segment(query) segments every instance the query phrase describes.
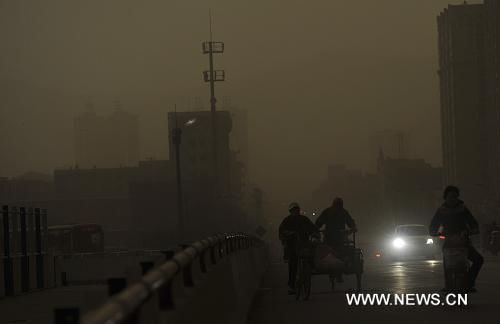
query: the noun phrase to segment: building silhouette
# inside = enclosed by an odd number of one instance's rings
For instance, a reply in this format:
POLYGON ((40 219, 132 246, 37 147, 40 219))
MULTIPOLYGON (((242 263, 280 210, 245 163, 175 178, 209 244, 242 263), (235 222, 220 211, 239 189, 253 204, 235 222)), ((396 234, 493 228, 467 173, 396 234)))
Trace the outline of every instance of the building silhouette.
POLYGON ((370 229, 366 236, 372 235, 376 236, 385 233, 396 225, 412 223, 427 224, 434 213, 436 208, 439 204, 442 190, 442 169, 434 167, 422 159, 393 158, 385 156, 381 149, 377 161, 377 172, 373 174, 365 173, 360 170, 353 170, 341 164, 334 164, 329 166, 326 178, 321 183, 312 193, 313 208, 316 213, 326 206, 330 205, 334 197, 342 197, 348 209, 356 220, 360 228, 370 229))
POLYGON ((373 134, 371 146, 371 155, 372 167, 377 167, 378 161, 379 152, 382 151, 386 157, 397 159, 406 159, 410 158, 410 135, 406 132, 399 130, 383 130, 377 132, 373 134))
POLYGON ((500 168, 499 164, 500 158, 500 0, 485 0, 484 10, 485 12, 486 36, 485 34, 486 78, 485 84, 486 92, 486 104, 487 122, 486 126, 488 139, 487 143, 488 161, 487 165, 488 175, 488 181, 485 181, 486 187, 489 193, 488 198, 489 203, 484 207, 486 212, 490 214, 488 218, 494 218, 500 214, 500 168))
POLYGON ((464 195, 476 214, 485 220, 494 214, 500 212, 498 198, 500 181, 498 161, 500 156, 500 137, 499 70, 498 27, 500 15, 499 0, 486 0, 484 4, 475 4, 451 5, 438 16, 439 48, 439 68, 441 103, 441 113, 444 183, 460 185, 464 195))
POLYGON ((167 237, 175 237, 176 220, 174 216, 176 212, 176 193, 172 163, 167 160, 148 160, 139 162, 137 166, 109 168, 83 168, 59 169, 54 171, 54 194, 47 203, 51 216, 50 220, 52 224, 97 223, 103 227, 107 245, 136 247, 157 246, 167 237))
POLYGON ((355 219, 359 228, 370 228, 370 236, 376 232, 376 226, 383 224, 380 219, 381 201, 378 179, 375 174, 369 174, 365 173, 360 170, 353 170, 342 164, 333 164, 328 166, 326 176, 321 182, 312 192, 312 212, 316 215, 310 215, 314 222, 323 209, 331 205, 335 197, 341 197, 344 201, 346 207, 355 219))
POLYGON ((53 180, 51 175, 34 172, 28 172, 19 176, 10 178, 0 177, 0 204, 20 205, 27 206, 47 207, 45 203, 53 195, 53 180))
MULTIPOLYGON (((170 131, 177 127, 181 129, 182 133, 180 148, 181 154, 182 176, 184 180, 191 180, 212 177, 214 173, 211 111, 197 111, 195 112, 170 112, 168 115, 168 127, 170 131)), ((229 141, 229 135, 232 129, 232 123, 230 114, 226 111, 216 111, 217 161, 217 171, 218 181, 222 189, 227 190, 230 179, 230 163, 231 157, 229 141)), ((175 162, 175 154, 174 145, 170 137, 169 148, 169 159, 175 162)))
POLYGON ((378 161, 378 174, 379 187, 381 191, 382 213, 386 222, 396 225, 412 223, 427 224, 440 203, 443 184, 442 168, 437 168, 432 166, 423 159, 397 159, 383 156, 385 155, 381 150, 378 161))

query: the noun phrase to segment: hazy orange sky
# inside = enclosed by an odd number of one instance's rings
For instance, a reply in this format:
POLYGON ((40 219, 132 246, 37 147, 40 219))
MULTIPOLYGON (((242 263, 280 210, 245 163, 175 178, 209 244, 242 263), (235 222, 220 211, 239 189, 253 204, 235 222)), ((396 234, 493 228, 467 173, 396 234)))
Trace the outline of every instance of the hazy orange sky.
POLYGON ((227 81, 217 86, 218 97, 231 96, 233 104, 250 112, 250 175, 253 182, 261 185, 269 192, 291 200, 307 195, 326 173, 326 165, 333 163, 345 163, 354 168, 371 169, 370 137, 374 132, 385 128, 406 130, 411 134, 413 157, 422 157, 435 165, 441 165, 441 152, 437 66, 437 38, 436 15, 449 4, 463 1, 439 0, 397 0, 235 1, 89 0, 69 1, 65 0, 23 1, 0 0, 0 176, 12 176, 31 170, 47 172, 73 163, 73 117, 83 110, 84 101, 92 100, 98 113, 107 113, 113 109, 112 101, 119 99, 125 109, 141 115, 141 157, 166 158, 168 153, 166 115, 175 102, 184 110, 189 99, 200 95, 208 108, 208 89, 203 82, 201 73, 207 66, 207 58, 201 54, 201 42, 208 38, 208 7, 213 9, 215 39, 225 41, 226 53, 216 58, 216 66, 226 69, 227 81))

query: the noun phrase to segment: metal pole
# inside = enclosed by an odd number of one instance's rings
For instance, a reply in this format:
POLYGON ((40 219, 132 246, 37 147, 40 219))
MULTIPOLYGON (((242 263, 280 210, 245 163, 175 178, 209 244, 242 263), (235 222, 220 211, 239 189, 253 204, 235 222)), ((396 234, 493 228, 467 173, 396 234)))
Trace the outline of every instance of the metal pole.
POLYGON ((184 231, 183 208, 182 182, 181 173, 180 150, 181 137, 182 131, 177 125, 177 116, 175 116, 175 127, 172 132, 172 137, 173 143, 175 147, 176 173, 177 187, 177 194, 178 202, 177 200, 178 216, 178 227, 179 235, 180 239, 183 239, 184 231))
POLYGON ((218 167, 217 144, 217 132, 216 109, 215 86, 214 64, 213 61, 213 51, 212 28, 212 22, 211 11, 209 11, 210 40, 209 41, 209 65, 210 81, 209 79, 210 87, 210 97, 211 117, 212 139, 213 161, 213 175, 215 184, 215 188, 218 189, 218 167))
POLYGON ((22 291, 25 292, 29 291, 29 258, 28 253, 27 222, 26 207, 20 207, 20 216, 21 238, 21 283, 22 291))
POLYGON ((214 70, 214 54, 222 54, 224 51, 224 42, 214 42, 212 36, 212 17, 210 9, 209 12, 209 41, 203 42, 202 46, 203 54, 209 54, 209 69, 204 71, 204 81, 210 83, 210 99, 211 121, 212 152, 212 160, 213 168, 211 177, 214 190, 212 190, 213 199, 212 200, 215 205, 216 196, 217 197, 221 190, 220 179, 220 167, 219 165, 217 129, 218 125, 216 109, 215 82, 224 81, 225 77, 225 73, 224 70, 214 70))

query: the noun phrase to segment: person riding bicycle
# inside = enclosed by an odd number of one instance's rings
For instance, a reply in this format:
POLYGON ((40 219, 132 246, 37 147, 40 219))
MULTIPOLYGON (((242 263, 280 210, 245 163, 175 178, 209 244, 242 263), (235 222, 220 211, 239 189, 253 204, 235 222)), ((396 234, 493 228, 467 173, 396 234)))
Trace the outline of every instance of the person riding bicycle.
MULTIPOLYGON (((325 225, 324 239, 324 243, 331 246, 341 257, 344 252, 344 245, 347 239, 346 225, 351 232, 357 232, 357 228, 354 220, 344 206, 342 198, 337 197, 333 200, 333 204, 322 212, 315 222, 316 227, 320 229, 325 225)), ((339 282, 342 282, 342 276, 337 277, 339 282)))
POLYGON ((356 225, 354 220, 349 213, 344 207, 342 198, 335 198, 332 205, 324 210, 317 219, 315 223, 316 227, 320 229, 325 225, 324 242, 327 244, 335 248, 341 248, 344 244, 346 240, 346 226, 353 232, 357 231, 356 225))
MULTIPOLYGON (((463 201, 459 199, 460 192, 458 187, 450 185, 446 187, 443 194, 444 202, 437 210, 431 221, 429 228, 429 232, 431 236, 436 236, 443 234, 445 238, 454 235, 460 235, 463 239, 465 247, 468 249, 468 258, 472 263, 468 275, 468 288, 470 292, 475 292, 475 282, 484 261, 482 255, 475 249, 470 240, 469 234, 479 234, 479 226, 477 222, 470 211, 465 205, 463 201), (442 233, 438 233, 441 226, 443 230, 442 233)), ((445 290, 449 288, 449 279, 445 271, 445 290)), ((449 247, 446 238, 442 249, 449 247)))
POLYGON ((301 209, 298 203, 294 202, 290 204, 288 209, 290 214, 282 221, 279 227, 279 236, 284 248, 284 257, 287 262, 288 260, 288 270, 289 274, 288 279, 289 294, 295 294, 295 287, 297 271, 298 261, 297 248, 300 241, 308 241, 309 236, 317 232, 317 228, 316 227, 309 218, 301 214, 301 209))

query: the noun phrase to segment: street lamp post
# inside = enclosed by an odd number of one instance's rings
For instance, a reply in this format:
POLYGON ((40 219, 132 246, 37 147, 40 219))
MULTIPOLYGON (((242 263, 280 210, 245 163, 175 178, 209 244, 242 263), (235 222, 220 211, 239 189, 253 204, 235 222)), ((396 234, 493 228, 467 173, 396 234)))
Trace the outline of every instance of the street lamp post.
MULTIPOLYGON (((179 236, 182 240, 184 237, 184 205, 182 185, 182 178, 180 152, 182 129, 178 125, 176 107, 175 108, 174 116, 175 120, 175 126, 172 130, 172 143, 174 146, 175 153, 176 173, 177 202, 178 216, 178 228, 179 236)), ((184 124, 184 128, 188 128, 196 124, 196 118, 194 118, 189 120, 184 124)))
POLYGON ((183 240, 184 230, 183 205, 182 184, 181 173, 180 150, 181 138, 182 132, 181 128, 178 127, 177 122, 177 116, 175 112, 175 126, 172 131, 172 141, 174 145, 175 149, 176 173, 177 198, 178 220, 178 225, 179 237, 183 240))

